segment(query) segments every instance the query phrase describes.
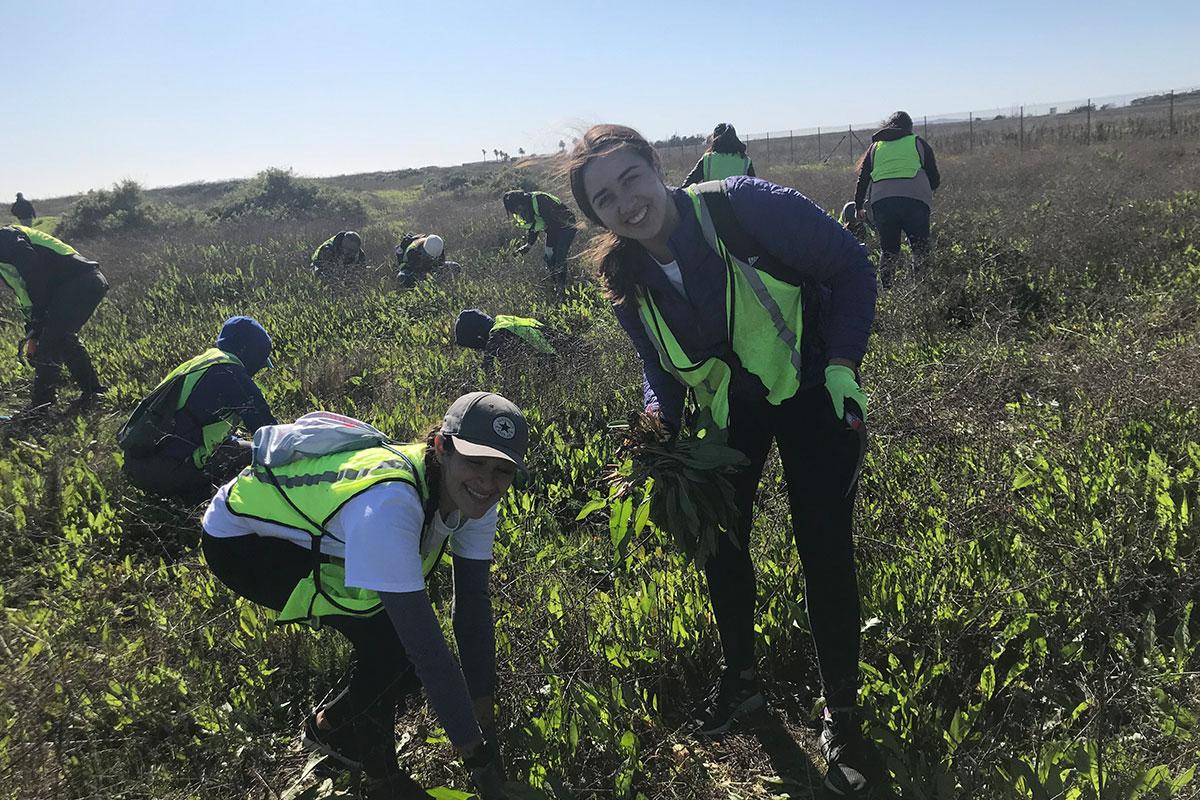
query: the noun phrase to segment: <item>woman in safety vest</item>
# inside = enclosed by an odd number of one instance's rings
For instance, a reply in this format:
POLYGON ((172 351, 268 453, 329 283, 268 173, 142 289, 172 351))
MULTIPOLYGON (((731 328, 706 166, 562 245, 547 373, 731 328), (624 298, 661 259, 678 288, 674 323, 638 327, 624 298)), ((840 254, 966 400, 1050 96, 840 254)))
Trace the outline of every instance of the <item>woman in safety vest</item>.
POLYGON ((914 134, 911 117, 906 112, 898 111, 891 115, 883 127, 872 136, 872 142, 860 161, 855 196, 858 220, 866 222, 869 203, 871 222, 879 234, 881 251, 879 264, 880 282, 884 288, 890 288, 899 258, 902 232, 907 236, 916 271, 928 266, 930 246, 930 212, 934 191, 940 186, 940 176, 933 151, 926 141, 914 134))
POLYGON ((204 516, 203 550, 214 575, 240 595, 279 612, 277 623, 315 622, 344 634, 356 652, 357 664, 347 689, 317 709, 304 722, 304 745, 366 775, 370 797, 425 796, 395 760, 395 713, 405 697, 423 686, 433 710, 464 762, 482 798, 505 798, 494 734, 495 644, 488 581, 499 503, 524 465, 529 430, 520 409, 501 396, 477 391, 457 399, 425 442, 395 446, 380 438, 350 449, 327 446, 332 435, 370 427, 337 415, 308 415, 293 425, 262 428, 255 437, 255 464, 219 490, 204 516), (454 628, 462 665, 451 655, 426 590, 425 579, 447 553, 452 556, 454 577, 454 628))
POLYGON ((535 353, 545 356, 555 356, 555 350, 547 337, 547 331, 541 322, 535 319, 508 315, 498 315, 494 318, 477 309, 464 309, 456 319, 454 330, 455 343, 460 346, 483 351, 484 357, 482 365, 485 374, 491 376, 496 358, 504 360, 519 354, 535 353))
POLYGON ((683 187, 710 180, 719 180, 737 175, 755 176, 753 164, 747 153, 747 147, 738 137, 734 126, 729 123, 719 123, 707 139, 707 149, 682 184, 683 187))
POLYGON ((14 291, 25 325, 25 336, 18 345, 18 358, 32 365, 35 373, 30 404, 25 414, 39 414, 55 402, 62 366, 66 367, 81 393, 78 403, 80 410, 89 407, 107 390, 100 382, 88 352, 77 336, 108 291, 109 285, 97 262, 85 258, 69 245, 40 230, 20 225, 0 227, 0 278, 14 291))
POLYGON ((545 231, 544 262, 559 294, 565 290, 567 275, 566 263, 571 245, 576 234, 576 221, 572 212, 554 195, 540 191, 528 192, 513 190, 503 194, 503 205, 516 224, 527 232, 526 240, 516 251, 517 255, 526 252, 537 240, 539 233, 545 231))
POLYGON ((844 795, 864 790, 875 773, 874 749, 863 736, 857 704, 860 616, 851 530, 852 503, 862 454, 865 399, 856 377, 875 312, 874 272, 863 248, 825 212, 796 191, 745 176, 678 190, 665 185, 658 153, 639 133, 621 125, 597 125, 584 134, 567 163, 574 199, 588 218, 608 231, 595 248, 600 273, 618 318, 643 361, 646 407, 678 431, 687 390, 751 463, 733 479, 740 521, 737 546, 724 539, 704 567, 724 655, 724 670, 710 696, 695 710, 697 730, 708 735, 723 732, 739 717, 764 705, 755 670, 755 577, 749 547, 754 497, 772 440, 776 441, 786 476, 795 541, 806 578, 805 596, 826 700, 821 741, 829 764, 826 785, 844 795))

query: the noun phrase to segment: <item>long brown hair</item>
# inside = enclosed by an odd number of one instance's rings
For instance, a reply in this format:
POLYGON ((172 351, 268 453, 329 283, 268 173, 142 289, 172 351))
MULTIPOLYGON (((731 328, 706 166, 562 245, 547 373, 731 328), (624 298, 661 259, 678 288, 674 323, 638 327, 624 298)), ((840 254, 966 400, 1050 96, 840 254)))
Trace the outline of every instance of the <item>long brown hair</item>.
MULTIPOLYGON (((608 154, 621 147, 629 147, 649 165, 662 178, 663 173, 660 157, 652 145, 637 131, 627 126, 612 124, 599 124, 588 129, 576 144, 568 156, 563 169, 569 179, 572 194, 579 208, 590 221, 603 228, 603 224, 591 204, 584 186, 584 171, 594 158, 608 154)), ((586 254, 597 267, 608 297, 614 303, 623 302, 634 290, 634 282, 629 269, 636 253, 643 250, 641 244, 634 240, 621 238, 607 230, 594 239, 586 254)))

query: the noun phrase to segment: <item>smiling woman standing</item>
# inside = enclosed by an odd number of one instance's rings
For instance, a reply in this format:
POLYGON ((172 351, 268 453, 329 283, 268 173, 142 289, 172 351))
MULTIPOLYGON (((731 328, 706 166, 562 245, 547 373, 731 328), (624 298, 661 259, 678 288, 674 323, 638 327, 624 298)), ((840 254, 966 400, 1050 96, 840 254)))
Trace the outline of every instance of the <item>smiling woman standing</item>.
POLYGON ((805 575, 805 597, 826 700, 821 741, 829 766, 825 785, 840 795, 866 791, 876 772, 873 749, 863 735, 857 704, 860 615, 851 529, 852 506, 861 454, 865 400, 856 377, 874 316, 875 274, 863 248, 829 216, 798 192, 744 175, 675 190, 665 185, 657 151, 634 130, 616 124, 590 128, 570 155, 567 166, 574 199, 588 218, 609 231, 595 250, 600 271, 617 316, 643 361, 646 406, 678 431, 688 389, 719 426, 729 428, 729 444, 747 455, 751 465, 733 479, 740 521, 736 546, 722 537, 717 554, 706 562, 705 571, 724 656, 724 671, 710 695, 696 710, 697 729, 709 735, 726 731, 738 717, 764 705, 755 670, 755 578, 749 545, 755 495, 772 440, 777 443, 787 482, 795 541, 805 575))
POLYGON ((523 466, 528 440, 528 426, 519 408, 499 395, 477 392, 457 398, 425 442, 393 446, 376 430, 356 420, 317 412, 290 425, 262 427, 255 435, 255 464, 220 489, 204 516, 203 551, 213 573, 240 596, 279 612, 277 624, 306 623, 330 627, 350 639, 357 662, 348 688, 305 720, 303 744, 348 768, 365 772, 370 798, 425 797, 424 793, 396 762, 395 719, 398 704, 423 685, 431 705, 484 800, 505 797, 494 737, 495 642, 488 582, 500 501, 523 466), (462 665, 450 653, 424 584, 448 548, 453 557, 454 597, 453 625, 462 665))

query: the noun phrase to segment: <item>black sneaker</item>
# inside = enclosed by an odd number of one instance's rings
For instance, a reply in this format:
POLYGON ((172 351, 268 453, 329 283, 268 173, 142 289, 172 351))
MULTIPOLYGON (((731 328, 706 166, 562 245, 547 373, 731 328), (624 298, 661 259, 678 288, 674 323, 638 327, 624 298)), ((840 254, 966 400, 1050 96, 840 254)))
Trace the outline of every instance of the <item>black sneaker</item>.
POLYGON ((316 718, 318 712, 314 711, 305 721, 303 730, 302 745, 303 749, 323 754, 340 766, 352 771, 359 771, 362 767, 362 762, 358 754, 351 728, 347 726, 342 729, 323 730, 317 727, 316 718))
POLYGON ((735 720, 762 708, 766 702, 755 678, 743 678, 739 671, 725 669, 717 684, 706 699, 694 713, 695 731, 703 735, 711 736, 727 732, 735 720))
POLYGON ((868 792, 880 779, 879 756, 873 744, 863 735, 861 719, 856 710, 830 712, 827 708, 822 716, 822 730, 819 741, 828 766, 824 784, 827 790, 837 796, 861 796, 868 792))

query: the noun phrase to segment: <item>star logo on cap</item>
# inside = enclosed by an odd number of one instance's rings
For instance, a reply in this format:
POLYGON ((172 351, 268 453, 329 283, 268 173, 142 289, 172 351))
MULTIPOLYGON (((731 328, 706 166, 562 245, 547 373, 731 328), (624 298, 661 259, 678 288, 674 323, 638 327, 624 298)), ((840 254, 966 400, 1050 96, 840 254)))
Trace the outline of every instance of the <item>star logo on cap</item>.
POLYGON ((495 433, 503 439, 510 440, 514 438, 516 434, 516 428, 512 420, 505 416, 499 416, 493 420, 492 426, 495 433))

